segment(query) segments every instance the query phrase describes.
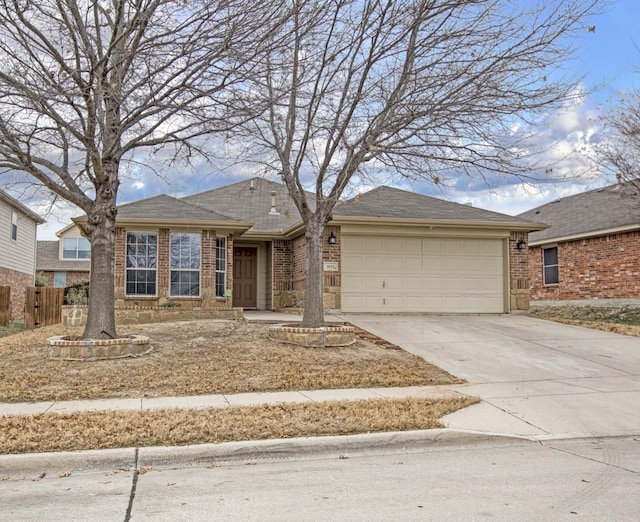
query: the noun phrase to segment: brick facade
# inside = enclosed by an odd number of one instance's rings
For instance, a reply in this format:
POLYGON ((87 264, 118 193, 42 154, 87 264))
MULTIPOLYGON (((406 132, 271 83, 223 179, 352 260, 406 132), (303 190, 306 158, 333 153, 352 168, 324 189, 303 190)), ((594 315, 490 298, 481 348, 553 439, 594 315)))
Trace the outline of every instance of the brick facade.
MULTIPOLYGON (((81 271, 77 272, 73 271, 65 271, 66 275, 66 279, 65 286, 71 286, 77 283, 86 282, 90 281, 90 273, 87 271, 81 271)), ((46 286, 53 287, 54 285, 55 271, 39 271, 38 275, 43 277, 46 282, 46 286)))
MULTIPOLYGON (((186 309, 200 308, 209 309, 231 305, 226 298, 217 298, 215 294, 216 268, 216 239, 217 235, 215 230, 202 230, 201 238, 200 297, 181 297, 169 295, 170 273, 170 229, 162 228, 156 231, 158 240, 157 267, 157 295, 148 297, 144 296, 125 296, 126 264, 126 229, 119 227, 116 230, 115 253, 115 287, 116 307, 141 306, 147 307, 154 306, 161 306, 170 301, 179 304, 181 308, 186 309)), ((233 282, 232 274, 233 256, 233 236, 226 236, 227 276, 226 288, 232 288, 233 282)))
POLYGON ((543 285, 542 247, 531 247, 529 254, 529 263, 531 287, 531 299, 536 300, 572 300, 595 299, 640 298, 640 230, 581 239, 557 244, 559 284, 543 285))
POLYGON ((8 286, 11 288, 10 293, 10 321, 15 322, 23 322, 25 317, 24 311, 25 307, 25 293, 27 287, 33 286, 34 282, 34 276, 0 267, 0 286, 8 286))
POLYGON ((517 245, 520 240, 527 244, 529 235, 525 232, 511 232, 509 240, 509 265, 510 271, 509 275, 510 291, 510 304, 511 310, 528 310, 530 298, 529 284, 529 258, 527 249, 518 249, 517 245))

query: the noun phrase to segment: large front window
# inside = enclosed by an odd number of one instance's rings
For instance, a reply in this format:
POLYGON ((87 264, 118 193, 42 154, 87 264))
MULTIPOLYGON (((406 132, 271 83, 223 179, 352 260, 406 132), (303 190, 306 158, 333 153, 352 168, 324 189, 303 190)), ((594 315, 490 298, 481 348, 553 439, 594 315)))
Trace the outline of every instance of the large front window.
POLYGON ((200 296, 200 291, 201 239, 201 234, 175 233, 170 235, 170 296, 200 296))
POLYGON ((126 252, 126 295, 131 296, 155 296, 157 284, 157 257, 158 253, 157 234, 153 233, 127 233, 126 252))
POLYGON ((216 297, 226 297, 226 237, 216 237, 216 297))
POLYGON ((90 259, 90 242, 85 238, 63 238, 63 259, 90 259))
POLYGON ((552 247, 542 249, 543 255, 543 280, 545 285, 559 284, 558 255, 558 251, 557 247, 552 247))

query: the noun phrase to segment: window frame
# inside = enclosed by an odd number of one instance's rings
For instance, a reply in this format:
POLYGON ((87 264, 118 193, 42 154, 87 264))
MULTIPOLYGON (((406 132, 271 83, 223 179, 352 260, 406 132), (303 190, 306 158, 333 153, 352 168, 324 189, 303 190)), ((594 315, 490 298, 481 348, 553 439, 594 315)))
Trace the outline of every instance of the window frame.
POLYGON ((12 207, 11 212, 11 218, 10 239, 13 241, 17 242, 18 238, 18 211, 12 207))
POLYGON ((558 248, 556 244, 552 246, 544 247, 541 248, 542 262, 542 270, 543 286, 557 286, 559 283, 559 263, 558 248), (545 252, 555 250, 555 263, 547 263, 545 252), (555 281, 547 281, 548 277, 547 273, 548 269, 552 269, 555 268, 555 281))
MULTIPOLYGON (((91 256, 91 245, 88 239, 81 237, 70 237, 66 238, 62 238, 62 260, 90 260, 91 256), (66 257, 65 254, 66 251, 71 251, 72 249, 65 248, 65 242, 74 241, 75 240, 75 257, 66 257), (88 245, 88 257, 79 257, 79 252, 81 252, 79 248, 79 241, 85 241, 88 245)), ((82 252, 85 252, 83 249, 82 252)))
POLYGON ((215 294, 216 298, 223 298, 227 297, 226 289, 227 287, 227 245, 226 236, 216 236, 215 253, 216 253, 215 262, 215 294), (219 254, 223 254, 221 261, 219 254))
MULTIPOLYGON (((159 254, 158 233, 146 231, 127 231, 125 239, 125 269, 124 292, 125 297, 132 298, 154 298, 158 296, 158 258, 159 254), (144 234, 147 238, 155 236, 155 245, 156 249, 155 256, 155 267, 137 267, 129 266, 129 247, 135 244, 129 242, 129 236, 139 236, 144 234), (134 272, 154 272, 155 275, 153 283, 154 287, 154 293, 129 293, 128 288, 129 282, 129 274, 134 272)), ((139 284, 150 285, 151 281, 139 282, 137 280, 130 283, 133 284, 139 284)), ((151 256, 147 252, 144 257, 150 260, 151 256)), ((136 241, 135 246, 140 246, 136 241)), ((145 246, 149 246, 148 241, 145 246)))
MULTIPOLYGON (((200 298, 202 294, 202 234, 189 232, 172 232, 169 236, 169 273, 168 296, 172 298, 200 298), (185 236, 198 237, 198 266, 197 270, 190 266, 184 267, 182 266, 174 267, 174 239, 185 236), (174 274, 183 274, 188 273, 192 274, 197 273, 197 286, 198 284, 197 294, 188 294, 174 293, 174 283, 180 287, 186 284, 180 281, 176 283, 173 280, 174 274)), ((178 264, 182 265, 186 260, 187 264, 191 264, 192 259, 190 255, 188 259, 179 258, 178 264)))

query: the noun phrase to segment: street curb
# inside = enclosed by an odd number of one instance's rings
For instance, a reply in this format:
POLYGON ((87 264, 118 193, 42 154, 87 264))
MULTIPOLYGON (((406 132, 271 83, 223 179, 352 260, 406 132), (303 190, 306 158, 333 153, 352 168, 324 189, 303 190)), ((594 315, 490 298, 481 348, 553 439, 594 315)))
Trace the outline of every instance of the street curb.
POLYGON ((168 446, 23 454, 0 455, 0 477, 17 477, 34 478, 42 474, 55 475, 67 472, 86 472, 108 470, 131 471, 148 467, 155 468, 176 468, 234 462, 288 460, 298 458, 345 458, 379 454, 391 451, 415 452, 428 449, 433 450, 487 446, 496 447, 517 444, 530 444, 531 440, 507 435, 474 433, 444 429, 433 429, 401 432, 390 432, 352 435, 214 443, 183 446, 168 446))
POLYGON ((0 478, 7 477, 13 478, 20 477, 32 479, 44 473, 48 475, 59 475, 63 473, 111 470, 134 471, 136 464, 136 448, 131 448, 119 449, 91 450, 63 452, 19 454, 0 455, 0 478))

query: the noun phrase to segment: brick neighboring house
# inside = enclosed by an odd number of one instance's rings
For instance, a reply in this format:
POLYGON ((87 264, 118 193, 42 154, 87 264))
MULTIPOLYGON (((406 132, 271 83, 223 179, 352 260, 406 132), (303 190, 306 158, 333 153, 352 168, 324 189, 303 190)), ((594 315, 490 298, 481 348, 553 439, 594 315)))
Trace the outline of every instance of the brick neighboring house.
POLYGON ((72 224, 55 233, 59 239, 55 241, 37 241, 36 275, 44 277, 47 286, 63 288, 79 282, 88 282, 90 274, 90 242, 83 237, 77 225, 72 224))
POLYGON ((570 300, 640 298, 640 192, 630 184, 616 184, 557 200, 533 209, 519 215, 520 218, 548 224, 549 228, 531 233, 529 237, 529 257, 532 300, 570 300))
POLYGON ((37 224, 45 223, 43 219, 14 198, 0 190, 0 286, 9 286, 11 290, 10 303, 11 303, 10 320, 17 322, 24 321, 25 291, 26 287, 33 286, 35 277, 36 239, 37 224))
MULTIPOLYGON (((528 232, 542 227, 526 220, 382 186, 336 206, 324 238, 324 308, 352 312, 504 313, 529 307, 527 254, 517 243, 526 244, 528 232)), ((283 184, 255 178, 179 199, 163 195, 118 206, 115 261, 116 306, 159 306, 171 302, 186 307, 212 308, 228 306, 274 310, 300 309, 303 305, 306 270, 304 225, 283 184)), ((81 227, 86 217, 73 220, 81 227)))

